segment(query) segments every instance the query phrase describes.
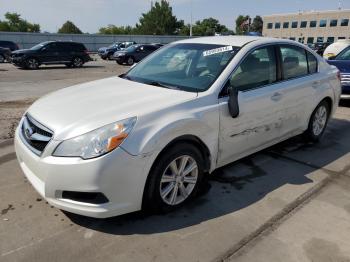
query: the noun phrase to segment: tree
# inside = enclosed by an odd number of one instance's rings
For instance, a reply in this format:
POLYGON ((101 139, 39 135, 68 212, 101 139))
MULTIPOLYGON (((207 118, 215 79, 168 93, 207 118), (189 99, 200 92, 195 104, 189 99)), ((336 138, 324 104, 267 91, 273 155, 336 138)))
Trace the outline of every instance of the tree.
POLYGON ((143 13, 140 19, 138 24, 136 24, 136 31, 138 34, 155 35, 170 35, 177 34, 184 25, 183 21, 178 21, 176 17, 172 12, 172 8, 166 0, 161 0, 160 2, 156 2, 149 12, 143 13))
POLYGON ((5 15, 5 20, 1 21, 0 19, 0 31, 17 32, 40 32, 40 25, 38 24, 33 24, 23 19, 22 19, 20 14, 7 12, 5 15))
POLYGON ((249 15, 243 16, 244 15, 239 15, 236 20, 236 34, 241 35, 247 33, 249 30, 249 21, 250 17, 249 15))
POLYGON ((74 24, 74 23, 70 21, 66 21, 58 31, 58 33, 67 34, 82 34, 82 31, 75 25, 74 24))
POLYGON ((136 29, 130 26, 120 26, 120 27, 113 25, 108 25, 107 27, 103 27, 99 29, 99 33, 102 34, 122 35, 129 35, 134 33, 136 29))
POLYGON ((256 16, 253 20, 251 27, 251 31, 262 33, 263 29, 263 20, 261 16, 256 16))
MULTIPOLYGON (((193 35, 196 36, 211 36, 215 35, 215 33, 221 34, 225 34, 225 33, 229 34, 233 34, 233 32, 228 29, 225 25, 220 24, 218 20, 210 17, 210 18, 203 19, 202 21, 197 21, 193 26, 193 35)), ((183 26, 183 28, 181 28, 180 33, 182 35, 189 35, 190 29, 190 24, 183 26)))

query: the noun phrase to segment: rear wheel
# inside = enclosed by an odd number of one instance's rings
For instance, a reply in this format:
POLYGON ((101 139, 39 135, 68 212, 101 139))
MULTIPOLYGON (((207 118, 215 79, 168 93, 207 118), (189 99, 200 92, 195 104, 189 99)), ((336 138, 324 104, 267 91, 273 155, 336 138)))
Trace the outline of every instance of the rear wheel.
POLYGON ((39 68, 39 63, 37 59, 33 58, 28 58, 26 61, 26 68, 34 70, 39 68))
POLYGON ((311 115, 309 123, 308 128, 304 134, 308 140, 312 141, 313 142, 318 142, 321 138, 325 130, 328 123, 330 113, 330 109, 329 105, 326 101, 322 101, 316 108, 311 115))
POLYGON ((122 65, 123 65, 123 62, 119 60, 116 60, 117 64, 122 65))
POLYGON ((0 55, 0 63, 4 63, 5 61, 5 57, 2 55, 0 55))
POLYGON ((84 63, 82 59, 83 58, 78 57, 74 57, 72 61, 72 63, 73 67, 78 68, 82 67, 84 63))
POLYGON ((178 144, 163 153, 157 161, 149 175, 148 182, 145 189, 144 202, 144 208, 153 211, 166 212, 179 207, 188 201, 196 195, 200 186, 204 174, 203 163, 203 159, 202 155, 198 149, 192 145, 183 143, 185 144, 178 144))

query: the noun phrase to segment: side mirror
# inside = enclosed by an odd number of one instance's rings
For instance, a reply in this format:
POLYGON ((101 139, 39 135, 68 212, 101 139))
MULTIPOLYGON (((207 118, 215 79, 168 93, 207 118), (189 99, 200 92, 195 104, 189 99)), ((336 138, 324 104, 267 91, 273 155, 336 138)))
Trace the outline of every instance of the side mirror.
POLYGON ((238 94, 238 90, 231 85, 230 85, 228 89, 229 98, 228 102, 228 106, 229 112, 233 119, 239 116, 239 111, 238 94))

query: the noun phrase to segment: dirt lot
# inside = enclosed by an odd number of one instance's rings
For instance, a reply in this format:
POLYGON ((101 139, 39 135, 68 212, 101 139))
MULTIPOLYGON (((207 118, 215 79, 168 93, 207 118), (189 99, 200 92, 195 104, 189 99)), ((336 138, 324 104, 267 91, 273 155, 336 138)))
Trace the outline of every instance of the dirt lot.
POLYGON ((0 143, 0 261, 197 261, 284 261, 288 262, 311 261, 323 262, 334 261, 350 261, 350 190, 350 100, 342 102, 334 119, 330 122, 323 141, 318 144, 306 144, 298 137, 289 140, 218 170, 210 177, 200 196, 190 204, 175 212, 160 216, 149 216, 140 212, 103 220, 88 218, 61 211, 51 206, 42 199, 24 177, 16 160, 11 136, 16 121, 35 98, 54 90, 78 83, 119 74, 128 69, 111 62, 92 62, 90 67, 76 70, 60 68, 31 71, 18 70, 8 65, 0 65, 0 123, 3 131, 0 143))

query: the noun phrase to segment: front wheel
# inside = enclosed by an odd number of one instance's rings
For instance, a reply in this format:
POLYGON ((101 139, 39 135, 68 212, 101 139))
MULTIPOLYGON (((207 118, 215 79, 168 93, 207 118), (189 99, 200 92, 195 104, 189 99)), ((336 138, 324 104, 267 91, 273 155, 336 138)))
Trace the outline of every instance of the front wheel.
POLYGON ((29 58, 28 60, 27 58, 26 64, 26 68, 34 70, 39 68, 39 63, 37 59, 33 58, 29 58))
POLYGON ((159 158, 150 172, 148 182, 145 189, 144 202, 144 208, 152 211, 167 212, 184 204, 196 195, 200 186, 204 174, 203 163, 203 157, 199 150, 195 147, 189 144, 179 144, 164 152, 159 158))
POLYGON ((322 101, 316 108, 311 115, 308 127, 304 134, 307 139, 313 142, 318 142, 321 138, 327 126, 330 114, 330 108, 327 102, 326 101, 322 101))
POLYGON ((127 64, 130 66, 132 66, 135 62, 134 58, 133 57, 129 57, 127 60, 127 64))
POLYGON ((0 63, 4 63, 5 61, 5 57, 2 55, 0 55, 0 63))

